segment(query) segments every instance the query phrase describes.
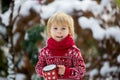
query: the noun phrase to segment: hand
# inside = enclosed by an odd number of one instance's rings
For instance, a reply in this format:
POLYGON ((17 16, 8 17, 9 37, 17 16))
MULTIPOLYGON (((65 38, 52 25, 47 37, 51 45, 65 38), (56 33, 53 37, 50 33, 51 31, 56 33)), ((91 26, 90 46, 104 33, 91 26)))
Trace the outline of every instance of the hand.
POLYGON ((58 74, 60 75, 64 75, 65 71, 65 66, 63 65, 57 65, 58 69, 58 74))

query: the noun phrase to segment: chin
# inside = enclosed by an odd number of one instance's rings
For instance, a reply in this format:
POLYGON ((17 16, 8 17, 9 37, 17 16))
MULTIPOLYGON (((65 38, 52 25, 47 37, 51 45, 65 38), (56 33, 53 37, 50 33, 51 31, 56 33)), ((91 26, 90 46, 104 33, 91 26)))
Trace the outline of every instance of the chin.
POLYGON ((62 40, 57 40, 55 41, 60 42, 62 40))
POLYGON ((55 41, 60 42, 62 40, 57 40, 55 41))

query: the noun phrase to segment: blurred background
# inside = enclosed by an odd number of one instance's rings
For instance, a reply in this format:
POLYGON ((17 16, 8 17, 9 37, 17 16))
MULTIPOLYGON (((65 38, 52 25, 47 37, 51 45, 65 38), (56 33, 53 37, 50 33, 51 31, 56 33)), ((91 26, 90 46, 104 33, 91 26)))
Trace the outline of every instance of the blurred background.
POLYGON ((85 61, 87 72, 83 80, 120 80, 120 0, 0 0, 0 80, 43 80, 35 71, 35 66, 38 59, 38 54, 41 48, 45 46, 46 40, 46 33, 45 35, 46 24, 49 17, 53 14, 58 11, 63 11, 67 13, 72 16, 75 22, 75 42, 78 47, 81 51, 84 59, 85 61))

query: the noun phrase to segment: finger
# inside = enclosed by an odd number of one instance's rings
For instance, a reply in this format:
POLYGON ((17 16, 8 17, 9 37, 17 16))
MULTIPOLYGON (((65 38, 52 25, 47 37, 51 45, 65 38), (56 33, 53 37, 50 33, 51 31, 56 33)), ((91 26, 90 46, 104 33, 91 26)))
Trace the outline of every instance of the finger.
POLYGON ((57 65, 57 67, 61 67, 63 65, 57 65))
POLYGON ((56 67, 60 67, 60 68, 65 66, 63 65, 59 65, 56 67))

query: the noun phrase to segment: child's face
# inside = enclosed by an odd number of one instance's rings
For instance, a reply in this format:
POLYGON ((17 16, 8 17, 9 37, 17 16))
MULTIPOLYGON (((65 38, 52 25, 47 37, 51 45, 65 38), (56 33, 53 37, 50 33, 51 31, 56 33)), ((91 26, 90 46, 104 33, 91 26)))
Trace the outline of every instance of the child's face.
POLYGON ((68 27, 63 25, 58 25, 54 24, 51 26, 50 33, 51 37, 55 40, 59 42, 60 41, 64 39, 64 38, 68 36, 69 32, 69 28, 68 27))

